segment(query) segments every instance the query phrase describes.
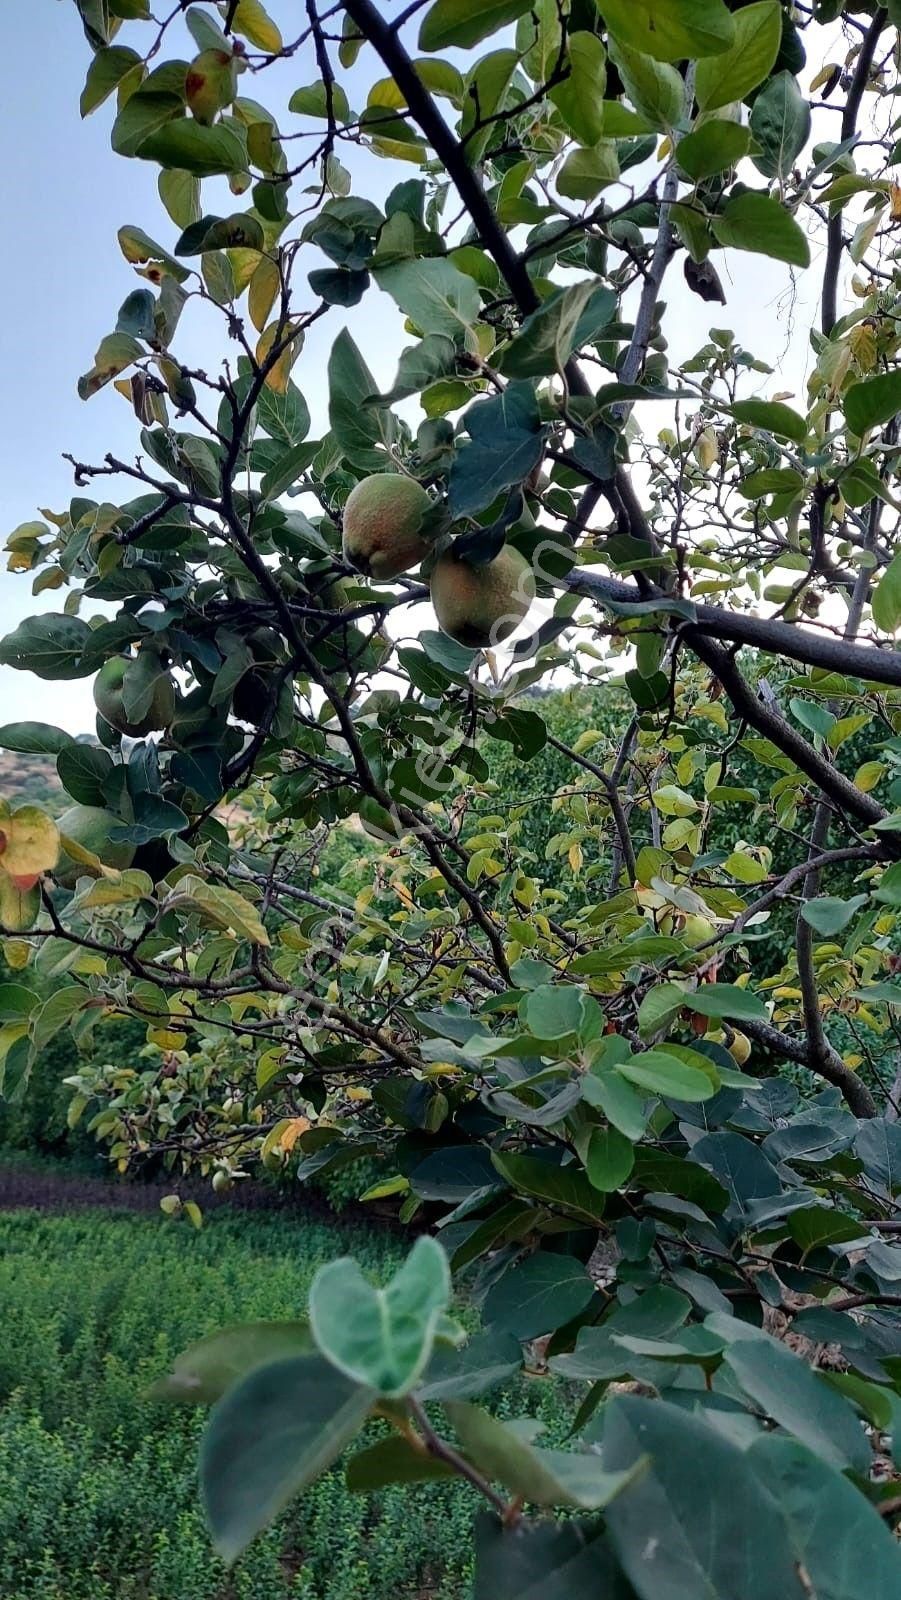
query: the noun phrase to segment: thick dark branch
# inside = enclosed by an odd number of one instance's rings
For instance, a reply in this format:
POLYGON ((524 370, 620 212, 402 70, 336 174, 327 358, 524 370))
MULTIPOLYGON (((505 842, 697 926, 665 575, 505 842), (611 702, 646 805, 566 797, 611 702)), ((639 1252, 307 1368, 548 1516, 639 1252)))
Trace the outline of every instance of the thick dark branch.
POLYGON ((776 1054, 816 1072, 841 1091, 851 1111, 858 1117, 871 1118, 877 1116, 877 1109, 871 1093, 855 1072, 845 1066, 837 1056, 833 1059, 829 1057, 821 1063, 812 1061, 808 1040, 794 1040, 769 1023, 743 1020, 741 1024, 742 1030, 751 1038, 776 1054))
MULTIPOLYGON (((693 634, 750 646, 763 652, 875 683, 901 688, 901 651, 856 644, 776 619, 759 618, 710 605, 697 604, 691 630, 693 634)), ((635 585, 596 574, 589 569, 574 569, 564 581, 567 588, 604 604, 609 602, 634 604, 646 598, 635 585)))

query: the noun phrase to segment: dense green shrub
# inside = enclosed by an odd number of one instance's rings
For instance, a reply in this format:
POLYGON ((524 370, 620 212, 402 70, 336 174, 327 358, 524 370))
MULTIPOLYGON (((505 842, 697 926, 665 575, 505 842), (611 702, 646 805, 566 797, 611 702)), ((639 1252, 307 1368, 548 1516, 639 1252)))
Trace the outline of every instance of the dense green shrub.
MULTIPOLYGON (((212 1553, 197 1499, 195 1460, 202 1415, 150 1401, 146 1390, 182 1347, 206 1331, 238 1319, 296 1315, 317 1265, 346 1249, 383 1276, 403 1256, 403 1242, 391 1235, 346 1225, 214 1215, 200 1232, 154 1220, 86 1213, 74 1218, 24 1213, 0 1217, 0 1301, 4 1308, 4 1334, 0 1349, 0 1594, 7 1600, 288 1600, 388 1600, 425 1593, 456 1600, 468 1590, 472 1496, 456 1481, 410 1492, 397 1486, 370 1498, 349 1493, 338 1468, 329 1473, 243 1559, 230 1581, 212 1553)), ((528 1390, 529 1407, 545 1421, 549 1438, 562 1435, 567 1423, 549 1386, 533 1383, 528 1390)))

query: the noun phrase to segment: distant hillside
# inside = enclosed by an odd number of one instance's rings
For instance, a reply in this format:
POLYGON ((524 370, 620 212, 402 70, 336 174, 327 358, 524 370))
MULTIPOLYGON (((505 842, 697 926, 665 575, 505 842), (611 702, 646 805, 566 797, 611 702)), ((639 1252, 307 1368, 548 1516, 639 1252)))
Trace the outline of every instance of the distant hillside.
POLYGON ((4 751, 0 751, 0 794, 8 801, 16 804, 39 803, 55 813, 63 809, 64 796, 53 757, 4 751))

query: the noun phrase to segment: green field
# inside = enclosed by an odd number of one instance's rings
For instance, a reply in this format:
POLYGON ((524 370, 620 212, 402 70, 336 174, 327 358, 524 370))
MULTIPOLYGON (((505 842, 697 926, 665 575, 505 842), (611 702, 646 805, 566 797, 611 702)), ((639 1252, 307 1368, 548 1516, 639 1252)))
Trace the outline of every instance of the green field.
MULTIPOLYGON (((389 1273, 405 1252, 402 1238, 349 1225, 218 1213, 198 1232, 159 1220, 89 1211, 69 1216, 0 1212, 0 1303, 4 1312, 0 1351, 0 1593, 4 1600, 359 1600, 462 1599, 469 1593, 470 1518, 475 1507, 470 1491, 458 1484, 392 1489, 370 1498, 350 1495, 337 1468, 321 1479, 270 1533, 257 1541, 232 1575, 213 1557, 197 1502, 194 1448, 203 1418, 190 1410, 164 1407, 145 1398, 148 1385, 189 1341, 229 1321, 295 1314, 318 1264, 342 1251, 355 1254, 376 1276, 389 1273)), ((528 1390, 528 1408, 546 1419, 551 1434, 562 1432, 565 1418, 551 1415, 551 1388, 535 1382, 528 1390)))

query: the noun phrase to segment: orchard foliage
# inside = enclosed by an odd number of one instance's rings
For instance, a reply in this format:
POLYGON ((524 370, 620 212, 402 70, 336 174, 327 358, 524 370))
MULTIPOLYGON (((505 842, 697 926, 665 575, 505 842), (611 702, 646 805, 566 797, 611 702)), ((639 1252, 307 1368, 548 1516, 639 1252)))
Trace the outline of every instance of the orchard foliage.
POLYGON ((831 0, 416 0, 404 10, 363 0, 178 5, 160 20, 143 0, 77 0, 92 55, 81 110, 110 115, 115 154, 159 168, 160 217, 118 233, 134 279, 78 384, 86 402, 112 383, 136 413, 137 455, 74 462, 76 497, 10 536, 10 564, 66 601, 21 623, 0 648, 3 663, 51 679, 97 677, 98 745, 28 722, 2 729, 5 748, 53 753, 73 804, 100 814, 59 829, 31 807, 3 816, 0 897, 12 980, 1 991, 6 1094, 23 1095, 34 1056, 63 1028, 79 1043, 123 1011, 147 1024, 140 1058, 72 1074, 73 1102, 122 1167, 151 1154, 226 1186, 260 1160, 299 1180, 374 1158, 405 1220, 430 1228, 390 1283, 376 1290, 349 1259, 325 1267, 312 1287, 309 1321, 226 1330, 179 1359, 168 1392, 214 1404, 201 1456, 205 1501, 217 1547, 230 1559, 378 1413, 396 1433, 349 1463, 354 1488, 460 1474, 484 1503, 475 1526, 476 1594, 751 1600, 897 1595, 896 1482, 872 1469, 878 1435, 901 1439, 898 952, 901 917, 901 550, 898 529, 897 75, 901 6, 831 0), (805 392, 785 393, 768 365, 724 327, 670 371, 666 339, 690 293, 716 305, 744 253, 816 312, 805 392), (382 474, 421 486, 421 576, 370 580, 372 546, 342 545, 342 511, 359 482, 382 474), (524 1361, 530 1374, 586 1384, 570 1450, 550 1449, 477 1402, 524 1361), (570 777, 538 802, 557 819, 544 862, 523 845, 529 809, 492 783, 487 753, 500 740, 523 770, 551 744, 570 777), (368 884, 351 900, 316 879, 327 830, 350 818, 377 842, 368 884), (549 733, 535 689, 574 679, 594 684, 599 719, 569 743, 549 733), (180 359, 182 329, 199 306, 220 318, 225 356, 200 369, 180 359), (374 375, 353 336, 368 316, 396 319, 397 370, 374 375), (780 902, 795 911, 793 947, 768 971, 758 951, 780 902), (451 1317, 450 1267, 478 1303, 485 1329, 467 1345, 451 1317), (312 429, 323 373, 303 352, 328 329, 328 427, 312 429), (615 738, 603 707, 614 680, 631 704, 615 738), (430 581, 453 638, 419 619, 430 581), (528 608, 512 648, 471 650, 459 638, 502 639, 528 608))

